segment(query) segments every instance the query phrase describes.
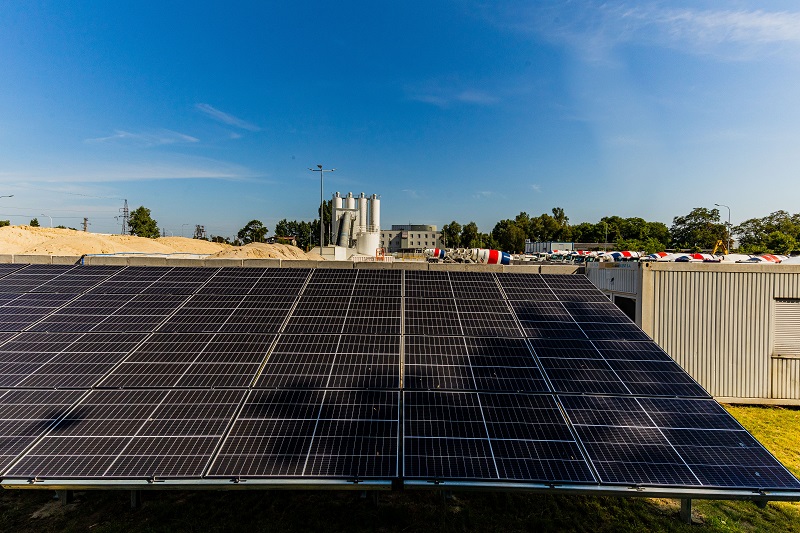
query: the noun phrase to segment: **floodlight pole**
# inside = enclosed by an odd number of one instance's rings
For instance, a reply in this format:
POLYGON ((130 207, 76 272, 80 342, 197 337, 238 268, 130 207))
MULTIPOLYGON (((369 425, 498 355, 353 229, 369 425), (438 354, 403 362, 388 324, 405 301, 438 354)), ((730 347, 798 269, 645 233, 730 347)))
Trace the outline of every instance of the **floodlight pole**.
POLYGON ((50 227, 53 228, 53 222, 52 217, 44 213, 39 216, 47 216, 50 220, 50 227))
POLYGON ((320 255, 322 252, 323 245, 324 227, 324 172, 332 172, 336 170, 335 168, 331 169, 323 169, 323 166, 318 164, 316 169, 308 168, 308 170, 320 172, 320 255))
POLYGON ((728 211, 728 253, 732 252, 731 251, 732 245, 732 240, 731 215, 731 211, 729 206, 722 204, 715 203, 714 205, 720 207, 726 207, 728 211))

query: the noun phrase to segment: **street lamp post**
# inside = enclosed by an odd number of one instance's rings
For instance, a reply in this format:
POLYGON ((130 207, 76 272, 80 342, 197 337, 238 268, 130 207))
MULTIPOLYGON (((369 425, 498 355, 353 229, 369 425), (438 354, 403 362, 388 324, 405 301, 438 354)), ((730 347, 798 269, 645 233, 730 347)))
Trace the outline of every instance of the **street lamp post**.
POLYGON ((44 213, 39 216, 45 216, 49 218, 50 220, 50 227, 53 228, 53 222, 52 217, 44 213))
POLYGON ((728 211, 728 224, 727 222, 728 230, 728 241, 727 245, 728 253, 732 252, 731 251, 732 245, 732 237, 731 233, 732 229, 731 224, 731 211, 729 206, 722 204, 715 203, 714 205, 720 207, 726 207, 728 211))
POLYGON ((324 183, 324 172, 332 172, 337 169, 323 169, 323 166, 318 164, 316 169, 308 168, 308 170, 320 172, 320 253, 322 253, 323 242, 324 222, 324 199, 323 195, 324 183))

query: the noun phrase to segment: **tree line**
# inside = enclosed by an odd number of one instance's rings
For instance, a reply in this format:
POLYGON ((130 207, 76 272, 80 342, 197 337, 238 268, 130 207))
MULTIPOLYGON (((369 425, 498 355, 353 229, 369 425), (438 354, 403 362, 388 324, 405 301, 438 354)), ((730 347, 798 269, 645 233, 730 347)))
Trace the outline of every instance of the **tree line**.
MULTIPOLYGON (((732 236, 737 236, 740 253, 789 253, 797 248, 800 241, 800 214, 790 214, 785 211, 776 211, 762 218, 753 218, 731 227, 721 221, 719 209, 696 207, 689 214, 674 217, 671 226, 637 217, 605 216, 595 223, 587 222, 571 225, 563 207, 554 207, 550 212, 533 217, 522 211, 513 219, 499 220, 490 233, 481 233, 474 220, 463 225, 456 221, 444 225, 441 232, 447 248, 494 248, 513 253, 523 253, 526 239, 536 242, 562 242, 607 243, 618 249, 643 251, 649 253, 670 249, 692 250, 696 251, 712 249, 719 240, 727 243, 732 236)), ((308 249, 319 244, 319 218, 311 222, 284 219, 277 222, 274 233, 280 242, 281 237, 296 237, 298 247, 308 249)), ((237 245, 264 241, 269 230, 260 220, 252 220, 241 229, 234 240, 214 235, 209 240, 237 245)), ((159 230, 148 209, 142 206, 131 212, 129 222, 131 235, 154 238, 159 236, 159 230)), ((326 243, 332 242, 330 231, 331 201, 326 201, 322 213, 326 243)))
POLYGON ((571 225, 563 208, 555 207, 550 212, 533 217, 522 211, 513 219, 505 219, 497 222, 490 233, 481 233, 473 221, 463 226, 455 220, 441 228, 448 248, 495 248, 513 253, 523 253, 526 239, 536 242, 551 242, 607 243, 617 249, 643 251, 649 253, 670 249, 701 251, 713 249, 718 240, 726 243, 735 235, 739 242, 738 251, 742 253, 789 253, 796 249, 800 240, 800 214, 791 215, 785 211, 776 211, 765 217, 749 219, 737 226, 731 227, 721 221, 719 209, 696 207, 689 214, 674 217, 670 227, 661 222, 650 221, 637 217, 605 216, 595 223, 587 222, 571 225))

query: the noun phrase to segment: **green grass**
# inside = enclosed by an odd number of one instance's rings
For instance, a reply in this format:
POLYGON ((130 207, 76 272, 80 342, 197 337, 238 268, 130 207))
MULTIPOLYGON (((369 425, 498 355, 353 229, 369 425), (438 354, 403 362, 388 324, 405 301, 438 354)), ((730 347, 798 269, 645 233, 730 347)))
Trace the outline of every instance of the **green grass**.
MULTIPOLYGON (((553 496, 518 493, 454 493, 450 499, 436 492, 415 492, 369 493, 365 499, 357 492, 288 491, 154 492, 144 493, 142 509, 130 510, 128 492, 89 491, 76 494, 76 502, 65 506, 54 500, 51 491, 8 490, 0 492, 0 531, 27 532, 69 531, 113 532, 122 531, 147 532, 283 531, 402 532, 520 531, 633 532, 800 532, 800 504, 775 502, 762 509, 749 502, 725 501, 693 501, 694 525, 682 524, 678 518, 679 502, 675 500, 571 496, 553 496)), ((728 410, 796 475, 800 476, 800 410, 789 409, 729 406, 728 410)))

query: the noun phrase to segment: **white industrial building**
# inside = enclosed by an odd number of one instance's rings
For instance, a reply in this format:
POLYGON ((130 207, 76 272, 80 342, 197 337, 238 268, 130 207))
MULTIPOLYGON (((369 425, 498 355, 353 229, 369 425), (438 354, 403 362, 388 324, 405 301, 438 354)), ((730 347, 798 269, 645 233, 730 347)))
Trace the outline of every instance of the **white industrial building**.
POLYGON ((590 263, 585 267, 588 278, 631 316, 640 327, 713 396, 724 402, 793 404, 800 405, 800 265, 699 263, 648 263, 590 263))
POLYGON ((428 248, 445 248, 441 231, 437 231, 437 226, 433 225, 392 225, 390 230, 381 230, 380 235, 381 245, 389 253, 404 251, 422 250, 428 248))

